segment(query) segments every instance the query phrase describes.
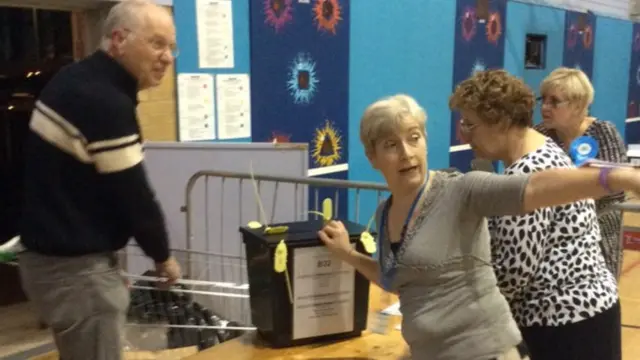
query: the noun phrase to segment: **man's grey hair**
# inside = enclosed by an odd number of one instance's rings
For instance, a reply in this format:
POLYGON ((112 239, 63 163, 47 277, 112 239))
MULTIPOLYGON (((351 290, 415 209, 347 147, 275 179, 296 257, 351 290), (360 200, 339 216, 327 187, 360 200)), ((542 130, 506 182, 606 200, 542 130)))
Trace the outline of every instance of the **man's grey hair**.
POLYGON ((126 29, 133 30, 137 29, 142 23, 144 19, 143 15, 149 6, 158 6, 152 0, 123 0, 111 8, 103 24, 101 40, 101 48, 106 50, 110 43, 110 37, 114 30, 126 28, 126 29))

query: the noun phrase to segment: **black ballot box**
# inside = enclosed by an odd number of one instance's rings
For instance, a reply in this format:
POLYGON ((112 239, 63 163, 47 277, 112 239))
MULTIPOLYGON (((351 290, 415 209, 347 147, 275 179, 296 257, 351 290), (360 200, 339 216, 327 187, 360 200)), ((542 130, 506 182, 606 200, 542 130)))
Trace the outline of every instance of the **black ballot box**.
MULTIPOLYGON (((264 228, 254 229, 247 227, 240 228, 245 246, 252 322, 262 339, 274 348, 280 348, 343 339, 360 336, 367 324, 369 297, 369 281, 351 266, 332 255, 318 238, 317 233, 323 226, 323 220, 274 224, 269 227, 288 226, 287 232, 280 234, 264 234, 264 228), (278 272, 274 269, 276 250, 282 239, 286 245, 287 266, 285 272, 278 272)), ((366 227, 350 222, 344 222, 355 250, 366 254, 364 247, 359 239, 366 227)))

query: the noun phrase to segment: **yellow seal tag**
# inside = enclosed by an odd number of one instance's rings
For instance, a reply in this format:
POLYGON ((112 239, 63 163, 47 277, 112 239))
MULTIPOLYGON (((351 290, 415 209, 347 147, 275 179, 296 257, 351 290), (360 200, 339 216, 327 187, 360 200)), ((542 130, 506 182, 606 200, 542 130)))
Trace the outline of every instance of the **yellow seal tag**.
POLYGON ((284 272, 287 268, 287 247, 283 239, 278 244, 275 250, 274 259, 274 271, 278 273, 284 272))
POLYGON ((269 235, 283 234, 287 232, 288 230, 288 226, 277 226, 271 227, 267 226, 264 231, 264 234, 269 235))
POLYGON ((368 231, 365 231, 361 233, 360 237, 360 241, 363 245, 366 252, 370 254, 373 254, 376 250, 376 246, 374 238, 368 231))
POLYGON ((327 221, 331 220, 333 217, 333 206, 331 198, 327 198, 323 201, 322 206, 322 211, 324 220, 327 221))

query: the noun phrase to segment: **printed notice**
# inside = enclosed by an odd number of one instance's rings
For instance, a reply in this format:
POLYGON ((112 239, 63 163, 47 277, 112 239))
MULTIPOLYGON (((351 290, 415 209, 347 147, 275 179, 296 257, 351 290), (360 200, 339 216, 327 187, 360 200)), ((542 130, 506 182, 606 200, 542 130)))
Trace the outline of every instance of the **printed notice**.
POLYGON ((177 76, 178 107, 179 141, 212 140, 216 138, 215 126, 214 84, 213 75, 207 74, 191 74, 183 73, 177 76))
POLYGON ((234 42, 232 12, 232 0, 197 0, 196 6, 197 30, 197 39, 199 58, 199 68, 234 68, 234 42))
POLYGON ((293 289, 294 293, 292 335, 293 340, 354 331, 355 269, 351 266, 335 257, 323 246, 298 248, 293 251, 293 289))
POLYGON ((221 74, 216 76, 216 86, 218 119, 218 127, 219 139, 230 139, 247 138, 251 137, 251 125, 250 89, 249 74, 221 74))

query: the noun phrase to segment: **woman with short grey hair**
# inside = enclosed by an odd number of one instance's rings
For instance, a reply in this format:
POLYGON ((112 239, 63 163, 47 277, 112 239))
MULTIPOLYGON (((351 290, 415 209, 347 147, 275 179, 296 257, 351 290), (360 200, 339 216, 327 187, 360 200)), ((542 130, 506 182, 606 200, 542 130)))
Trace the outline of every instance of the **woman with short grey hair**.
POLYGON ((640 172, 628 169, 553 169, 529 175, 504 176, 486 172, 450 173, 429 170, 427 162, 426 113, 413 98, 405 95, 396 95, 376 101, 366 109, 361 120, 360 133, 365 152, 373 168, 381 172, 392 195, 377 208, 377 251, 373 258, 357 252, 351 247, 348 234, 340 221, 329 221, 317 235, 336 257, 348 263, 369 280, 399 295, 402 315, 402 333, 411 350, 413 359, 454 360, 529 359, 519 329, 511 314, 509 306, 497 285, 491 261, 490 240, 486 216, 522 214, 541 208, 604 195, 611 189, 615 191, 640 189, 640 172))

